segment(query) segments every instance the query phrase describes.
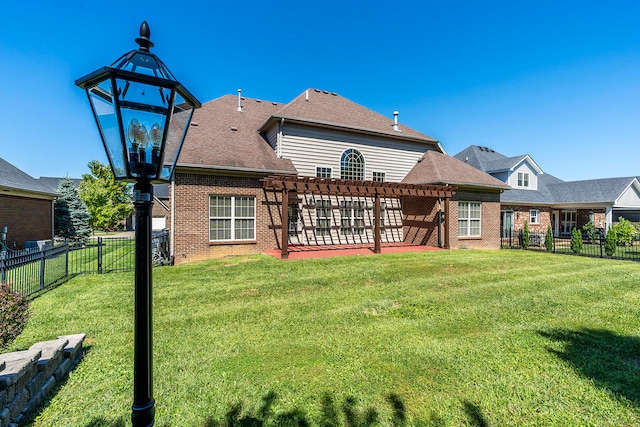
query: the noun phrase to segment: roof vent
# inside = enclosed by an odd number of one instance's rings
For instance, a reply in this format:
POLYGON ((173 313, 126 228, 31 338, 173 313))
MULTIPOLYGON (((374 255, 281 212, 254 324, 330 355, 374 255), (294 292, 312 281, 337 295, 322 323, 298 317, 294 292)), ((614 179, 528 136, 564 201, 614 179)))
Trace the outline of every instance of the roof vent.
POLYGON ((242 90, 240 89, 238 89, 238 104, 237 111, 241 112, 243 111, 242 106, 242 100, 241 96, 242 90))
POLYGON ((190 126, 198 127, 196 126, 198 126, 198 123, 197 122, 193 122, 193 120, 190 124, 190 126))
POLYGON ((237 131, 238 129, 237 127, 233 126, 230 127, 231 131, 237 131))
POLYGON ((305 92, 305 101, 308 102, 309 102, 309 92, 308 88, 305 92))
POLYGON ((393 114, 394 118, 393 119, 393 130, 395 131, 399 131, 398 122, 398 117, 399 113, 398 111, 394 111, 393 114))

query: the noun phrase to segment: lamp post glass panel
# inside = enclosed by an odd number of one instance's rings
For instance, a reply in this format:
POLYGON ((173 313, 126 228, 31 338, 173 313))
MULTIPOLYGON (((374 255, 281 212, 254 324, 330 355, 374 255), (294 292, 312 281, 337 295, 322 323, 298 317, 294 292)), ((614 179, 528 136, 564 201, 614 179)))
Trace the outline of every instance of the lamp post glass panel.
POLYGON ((134 426, 152 426, 154 422, 154 408, 152 372, 152 330, 151 229, 151 210, 153 191, 152 182, 170 182, 194 109, 201 107, 200 102, 181 85, 157 56, 148 50, 153 47, 148 24, 144 21, 140 28, 140 37, 136 39, 139 48, 124 55, 109 66, 101 68, 76 81, 76 85, 86 91, 115 179, 135 182, 134 190, 136 253, 134 340, 134 400, 132 408, 132 422, 134 426))

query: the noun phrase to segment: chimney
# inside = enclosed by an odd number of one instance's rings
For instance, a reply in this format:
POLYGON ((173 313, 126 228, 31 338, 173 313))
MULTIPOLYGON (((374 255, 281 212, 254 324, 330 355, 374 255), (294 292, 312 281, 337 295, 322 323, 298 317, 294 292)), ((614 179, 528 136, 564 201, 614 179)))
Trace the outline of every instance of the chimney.
POLYGON ((394 111, 393 114, 394 117, 393 122, 393 130, 395 131, 399 131, 398 124, 398 117, 399 113, 398 111, 394 111))
POLYGON ((237 110, 238 112, 242 112, 243 111, 242 107, 241 96, 242 90, 240 89, 238 89, 238 105, 237 110))

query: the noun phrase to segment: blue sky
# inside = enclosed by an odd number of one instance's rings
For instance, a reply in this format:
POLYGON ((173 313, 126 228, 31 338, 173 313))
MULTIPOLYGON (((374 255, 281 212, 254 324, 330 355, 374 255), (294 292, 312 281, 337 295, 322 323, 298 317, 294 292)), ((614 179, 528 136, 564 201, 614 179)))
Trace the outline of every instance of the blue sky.
POLYGON ((508 156, 530 154, 544 171, 565 180, 640 175, 638 151, 640 136, 640 2, 634 1, 417 1, 309 1, 173 2, 165 1, 39 1, 11 2, 3 6, 0 35, 0 156, 32 176, 82 176, 90 160, 107 161, 84 93, 73 82, 138 46, 133 42, 143 19, 149 23, 155 52, 176 76, 202 103, 242 88, 244 96, 286 103, 309 87, 332 91, 390 117, 398 109, 400 122, 440 140, 447 153, 452 155, 473 144, 489 147, 508 156))

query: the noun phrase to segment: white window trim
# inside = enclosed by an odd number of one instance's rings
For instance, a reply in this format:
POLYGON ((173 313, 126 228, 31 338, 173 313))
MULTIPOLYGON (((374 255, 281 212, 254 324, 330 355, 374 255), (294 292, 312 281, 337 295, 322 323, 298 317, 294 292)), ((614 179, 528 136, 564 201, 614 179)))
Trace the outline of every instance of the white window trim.
POLYGON ((209 215, 209 242, 215 243, 222 242, 250 242, 256 240, 256 225, 257 221, 256 216, 256 196, 242 196, 218 194, 213 194, 209 196, 209 208, 212 197, 218 197, 231 198, 231 217, 222 217, 209 215), (229 219, 231 222, 231 239, 211 239, 211 227, 210 223, 212 219, 229 219), (253 219, 253 237, 245 239, 235 239, 235 225, 236 221, 241 219, 253 219), (235 217, 235 208, 236 198, 250 198, 254 200, 253 209, 253 217, 235 217))
POLYGON ((315 169, 316 173, 316 177, 320 177, 318 175, 318 169, 325 169, 329 171, 329 175, 331 175, 327 178, 332 178, 333 176, 333 169, 332 167, 324 166, 316 166, 315 169))
MULTIPOLYGON (((477 238, 482 236, 482 202, 476 201, 458 201, 458 208, 462 204, 468 204, 470 208, 471 204, 475 204, 479 205, 479 210, 480 214, 479 218, 473 218, 470 216, 462 218, 460 215, 460 209, 458 209, 458 228, 459 238, 477 238), (478 234, 471 234, 471 220, 479 221, 479 229, 478 234), (467 234, 460 234, 460 220, 467 221, 467 234)), ((471 209, 468 209, 469 213, 471 212, 471 209)))
POLYGON ((517 187, 524 188, 529 188, 530 180, 530 174, 526 172, 518 172, 517 177, 517 187))
POLYGON ((540 224, 540 210, 535 209, 531 209, 529 212, 529 223, 532 224, 540 224), (535 222, 534 219, 534 215, 535 217, 535 222))

